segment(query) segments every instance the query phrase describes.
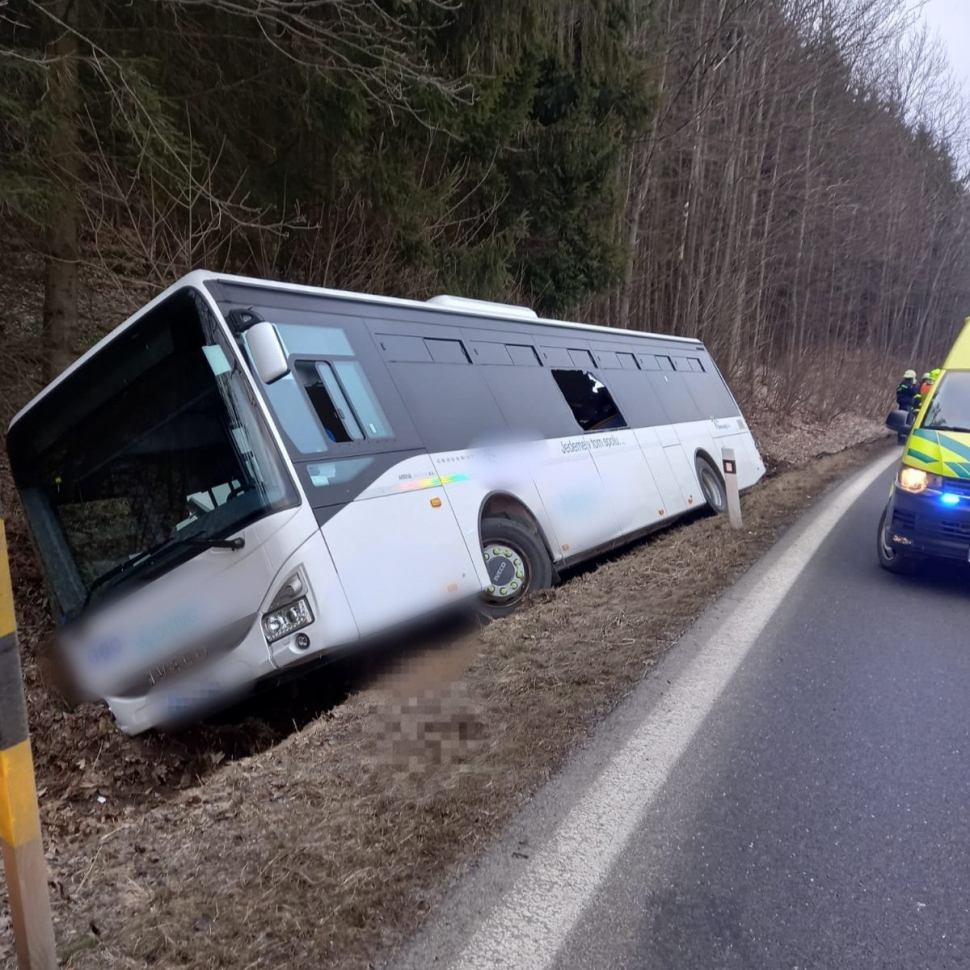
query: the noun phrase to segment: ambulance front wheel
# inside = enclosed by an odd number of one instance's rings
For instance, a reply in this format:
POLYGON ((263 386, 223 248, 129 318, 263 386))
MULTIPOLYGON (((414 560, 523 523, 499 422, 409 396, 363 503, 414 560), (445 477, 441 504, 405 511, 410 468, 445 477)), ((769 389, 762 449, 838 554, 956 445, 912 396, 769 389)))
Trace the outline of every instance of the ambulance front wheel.
POLYGON ((888 511, 888 505, 883 511, 880 518, 877 535, 877 550, 879 562, 884 569, 897 574, 911 574, 916 568, 916 559, 914 555, 901 552, 889 541, 887 525, 888 511))

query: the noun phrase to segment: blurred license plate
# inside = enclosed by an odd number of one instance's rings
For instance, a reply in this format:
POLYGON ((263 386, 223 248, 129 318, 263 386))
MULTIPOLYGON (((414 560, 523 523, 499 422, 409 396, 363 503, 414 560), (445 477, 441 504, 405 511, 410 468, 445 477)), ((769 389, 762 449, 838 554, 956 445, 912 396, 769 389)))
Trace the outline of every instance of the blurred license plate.
MULTIPOLYGON (((163 679, 173 674, 193 666, 206 658, 207 650, 204 646, 171 660, 164 664, 154 667, 149 673, 149 680, 153 686, 163 679)), ((970 558, 970 551, 967 556, 970 558)))

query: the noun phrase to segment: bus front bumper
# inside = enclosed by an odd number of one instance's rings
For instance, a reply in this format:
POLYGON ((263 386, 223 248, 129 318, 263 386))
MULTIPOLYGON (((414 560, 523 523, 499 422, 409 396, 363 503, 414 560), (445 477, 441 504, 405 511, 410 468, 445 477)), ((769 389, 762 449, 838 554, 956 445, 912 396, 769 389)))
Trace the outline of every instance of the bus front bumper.
POLYGON ((125 696, 104 696, 120 730, 129 735, 135 735, 153 728, 173 728, 199 720, 215 710, 226 708, 250 692, 256 680, 274 673, 277 669, 270 656, 257 618, 241 642, 228 652, 209 657, 200 662, 197 669, 190 669, 159 681, 144 692, 125 696))

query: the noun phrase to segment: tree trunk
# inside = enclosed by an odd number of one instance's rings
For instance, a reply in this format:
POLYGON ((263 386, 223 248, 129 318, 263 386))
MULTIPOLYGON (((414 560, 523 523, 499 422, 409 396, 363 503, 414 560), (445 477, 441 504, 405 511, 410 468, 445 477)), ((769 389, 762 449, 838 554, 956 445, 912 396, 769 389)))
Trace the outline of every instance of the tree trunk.
POLYGON ((47 47, 53 60, 50 71, 50 95, 57 114, 51 138, 50 163, 55 186, 47 222, 46 238, 45 295, 43 311, 43 374, 45 382, 51 381, 70 365, 75 356, 74 343, 77 327, 77 300, 79 199, 77 195, 79 178, 78 85, 78 6, 82 0, 55 0, 50 4, 52 37, 47 47))

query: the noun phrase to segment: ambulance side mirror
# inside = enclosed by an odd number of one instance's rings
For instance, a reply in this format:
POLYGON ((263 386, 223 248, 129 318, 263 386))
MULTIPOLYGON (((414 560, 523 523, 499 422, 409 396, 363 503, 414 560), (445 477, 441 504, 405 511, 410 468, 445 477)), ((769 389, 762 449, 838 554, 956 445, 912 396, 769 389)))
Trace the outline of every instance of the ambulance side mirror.
POLYGON ((246 343, 258 375, 263 383, 270 384, 282 377, 289 371, 286 354, 275 327, 272 323, 263 321, 252 325, 246 332, 246 343))
POLYGON ((909 432, 915 420, 915 416, 912 411, 896 410, 891 412, 887 419, 886 424, 889 429, 899 434, 905 434, 909 432))

